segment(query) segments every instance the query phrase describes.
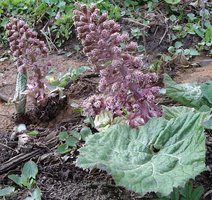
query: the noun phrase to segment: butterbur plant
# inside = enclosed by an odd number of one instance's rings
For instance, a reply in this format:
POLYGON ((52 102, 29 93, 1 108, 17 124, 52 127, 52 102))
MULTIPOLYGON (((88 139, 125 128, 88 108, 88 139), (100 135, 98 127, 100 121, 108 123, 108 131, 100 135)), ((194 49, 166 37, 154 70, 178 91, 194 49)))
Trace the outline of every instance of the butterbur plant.
POLYGON ((9 39, 10 49, 13 55, 17 58, 16 64, 18 75, 17 73, 16 92, 13 102, 14 101, 16 108, 18 114, 24 114, 25 110, 26 102, 26 95, 32 96, 35 106, 45 106, 47 102, 47 98, 48 94, 47 88, 45 84, 44 78, 46 75, 51 64, 43 62, 42 58, 47 56, 48 50, 44 42, 38 39, 36 32, 29 28, 28 24, 22 20, 17 19, 13 18, 7 26, 8 33, 9 39), (30 74, 28 78, 28 85, 27 82, 27 73, 30 74))
POLYGON ((157 79, 157 75, 154 73, 144 73, 139 70, 142 66, 142 57, 134 56, 137 49, 137 43, 129 41, 128 35, 122 34, 120 32, 120 25, 113 20, 109 20, 106 13, 100 15, 100 11, 93 5, 90 7, 78 4, 78 10, 74 10, 74 22, 77 31, 78 37, 81 41, 83 46, 83 51, 87 56, 89 61, 100 74, 100 79, 98 88, 102 95, 95 95, 88 98, 83 104, 84 109, 86 113, 94 117, 104 110, 111 111, 116 116, 127 116, 129 126, 136 127, 147 122, 151 117, 161 116, 161 111, 155 103, 155 97, 159 92, 159 87, 155 86, 157 79))

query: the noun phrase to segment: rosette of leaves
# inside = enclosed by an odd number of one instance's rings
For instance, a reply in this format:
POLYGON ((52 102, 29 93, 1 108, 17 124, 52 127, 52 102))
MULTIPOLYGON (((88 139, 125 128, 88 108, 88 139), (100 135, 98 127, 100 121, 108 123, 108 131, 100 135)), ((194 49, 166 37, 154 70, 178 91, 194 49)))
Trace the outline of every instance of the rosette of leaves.
POLYGON ((157 75, 154 73, 144 73, 139 70, 142 66, 142 56, 136 56, 134 55, 137 48, 137 43, 129 41, 128 35, 122 34, 120 32, 120 25, 113 20, 109 20, 106 13, 100 15, 100 12, 95 5, 88 7, 84 5, 78 5, 78 10, 75 10, 74 23, 75 24, 78 37, 81 41, 83 46, 83 51, 88 57, 89 62, 94 66, 96 71, 100 72, 99 91, 103 94, 98 96, 94 95, 89 98, 84 102, 83 106, 86 113, 94 117, 100 113, 103 110, 111 111, 115 116, 127 115, 128 123, 133 127, 146 123, 150 118, 162 115, 158 107, 155 102, 155 97, 159 92, 159 87, 155 86, 157 79, 157 75), (124 44, 124 48, 120 47, 124 44))
POLYGON ((41 59, 47 56, 48 50, 44 42, 37 38, 37 33, 30 29, 27 23, 22 20, 17 19, 13 18, 7 25, 8 34, 9 38, 10 49, 13 55, 17 58, 16 65, 18 74, 16 84, 16 93, 13 101, 16 103, 17 113, 23 114, 25 112, 26 100, 26 94, 32 97, 35 105, 38 106, 45 106, 47 101, 48 93, 44 78, 47 74, 50 63, 46 63, 41 59), (29 74, 28 81, 28 85, 27 82, 27 73, 29 74))
POLYGON ((170 120, 167 120, 163 118, 154 118, 150 120, 143 126, 133 129, 125 124, 116 124, 101 132, 87 138, 86 145, 79 150, 80 154, 77 160, 77 166, 86 169, 98 168, 102 170, 106 170, 114 179, 117 185, 123 186, 130 190, 140 193, 142 196, 149 192, 155 192, 165 196, 169 195, 173 190, 179 186, 184 186, 189 179, 193 178, 200 173, 205 170, 205 141, 204 130, 202 123, 205 117, 205 113, 198 113, 188 112, 170 120))

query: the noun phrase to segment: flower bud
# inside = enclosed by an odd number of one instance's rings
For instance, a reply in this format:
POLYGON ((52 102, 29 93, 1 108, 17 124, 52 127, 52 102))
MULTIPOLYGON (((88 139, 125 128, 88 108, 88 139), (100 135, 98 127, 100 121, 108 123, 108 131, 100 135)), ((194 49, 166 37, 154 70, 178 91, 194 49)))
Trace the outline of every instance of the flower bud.
POLYGON ((20 42, 18 46, 19 48, 23 48, 24 47, 24 43, 22 42, 20 42))
POLYGON ((12 36, 12 34, 16 31, 14 30, 9 30, 8 36, 10 36, 8 37, 12 36))
POLYGON ((42 53, 47 54, 48 53, 48 49, 49 48, 45 47, 42 49, 42 53))
POLYGON ((13 52, 18 48, 15 46, 10 46, 10 50, 13 52))
POLYGON ((107 38, 110 36, 109 31, 105 30, 104 29, 101 33, 102 37, 107 38))
POLYGON ((30 29, 28 28, 30 27, 26 24, 22 27, 26 30, 30 29))
POLYGON ((97 14, 95 12, 91 14, 91 19, 94 23, 97 19, 97 14))
POLYGON ((12 38, 13 36, 16 40, 18 38, 19 34, 17 31, 13 33, 12 38))
POLYGON ((81 4, 80 9, 84 14, 87 14, 87 9, 86 5, 82 5, 81 4))
POLYGON ((82 12, 78 10, 74 10, 73 13, 75 16, 79 16, 82 15, 82 12))
POLYGON ((106 22, 103 22, 103 28, 106 29, 110 29, 110 25, 108 21, 104 21, 106 22))
POLYGON ((121 52, 121 48, 117 47, 113 47, 113 49, 112 49, 114 54, 120 54, 121 52))
POLYGON ((73 19, 75 22, 75 23, 80 21, 80 16, 76 15, 73 17, 73 19))
POLYGON ((131 42, 126 46, 126 50, 131 51, 133 51, 137 49, 137 43, 135 42, 131 42))
POLYGON ((88 22, 87 18, 84 16, 80 16, 80 21, 84 22, 88 22))
POLYGON ((16 30, 16 25, 12 25, 12 30, 16 30))
POLYGON ((19 20, 17 24, 18 29, 22 28, 25 24, 26 23, 22 20, 19 20))
POLYGON ((31 37, 33 38, 37 37, 37 33, 33 31, 32 33, 31 31, 31 37))
POLYGON ((6 26, 7 31, 8 30, 11 30, 12 28, 12 23, 8 23, 6 26))
POLYGON ((13 56, 18 57, 20 55, 20 51, 18 50, 17 50, 13 52, 13 56))
POLYGON ((107 16, 108 17, 107 13, 103 13, 101 17, 99 19, 99 24, 100 24, 107 20, 107 16))
POLYGON ((25 30, 24 28, 20 28, 19 33, 22 34, 26 31, 25 30))
POLYGON ((94 23, 90 23, 92 24, 89 24, 89 27, 90 31, 95 31, 96 27, 94 23))
POLYGON ((96 6, 97 5, 93 4, 90 9, 91 14, 92 13, 95 12, 96 8, 96 6))

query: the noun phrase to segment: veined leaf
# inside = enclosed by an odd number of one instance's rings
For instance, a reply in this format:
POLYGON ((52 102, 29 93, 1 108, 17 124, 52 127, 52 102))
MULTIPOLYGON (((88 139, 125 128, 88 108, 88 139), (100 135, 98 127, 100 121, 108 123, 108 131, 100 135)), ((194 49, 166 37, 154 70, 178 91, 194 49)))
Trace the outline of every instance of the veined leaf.
POLYGON ((166 106, 162 106, 163 110, 163 115, 165 119, 169 120, 173 118, 175 118, 185 113, 190 112, 195 112, 195 109, 193 108, 191 108, 183 106, 174 106, 170 107, 166 106))
POLYGON ((212 130, 212 115, 211 118, 205 121, 204 122, 203 124, 204 128, 212 130))
POLYGON ((208 82, 207 82, 201 85, 201 88, 203 96, 206 98, 211 105, 212 107, 212 81, 208 82))
POLYGON ((94 168, 96 167, 105 170, 112 175, 117 184, 144 195, 148 192, 157 192, 165 196, 169 195, 175 187, 182 186, 191 178, 193 178, 205 169, 205 138, 203 132, 204 130, 201 124, 204 118, 204 114, 190 112, 168 121, 163 118, 152 118, 147 124, 136 129, 131 128, 125 124, 120 124, 114 125, 102 132, 88 137, 85 146, 80 149, 80 154, 77 160, 77 166, 84 168, 94 168))
POLYGON ((15 188, 13 187, 6 187, 2 189, 0 189, 0 197, 6 196, 10 195, 15 192, 15 188))
POLYGON ((21 187, 22 187, 22 184, 20 176, 12 174, 8 176, 8 178, 21 187))
POLYGON ((23 175, 29 179, 31 178, 35 179, 38 172, 38 168, 36 164, 36 163, 31 160, 29 161, 28 162, 24 164, 24 166, 22 170, 22 175, 23 175))
POLYGON ((104 130, 104 129, 109 127, 111 124, 113 120, 113 116, 112 112, 108 111, 104 111, 106 110, 103 111, 98 115, 95 117, 94 124, 96 129, 97 128, 99 130, 104 130))
POLYGON ((31 197, 28 197, 23 200, 41 200, 42 194, 40 189, 38 188, 36 188, 32 193, 31 197))
POLYGON ((196 109, 200 109, 201 107, 206 105, 210 107, 211 106, 212 106, 204 97, 202 91, 201 86, 194 83, 188 83, 178 84, 174 81, 166 74, 164 76, 164 80, 166 92, 166 95, 173 99, 174 100, 182 104, 183 105, 196 108, 196 109))

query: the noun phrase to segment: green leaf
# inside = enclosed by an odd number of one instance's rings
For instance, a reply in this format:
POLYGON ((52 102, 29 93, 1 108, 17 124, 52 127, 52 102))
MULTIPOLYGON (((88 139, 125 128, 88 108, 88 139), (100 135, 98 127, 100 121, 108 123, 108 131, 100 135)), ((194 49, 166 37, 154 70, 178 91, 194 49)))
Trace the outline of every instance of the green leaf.
POLYGON ((208 101, 212 106, 212 81, 208 81, 210 82, 207 82, 201 85, 201 90, 203 95, 208 101))
POLYGON ((169 4, 174 4, 172 5, 177 4, 181 1, 179 0, 165 0, 165 2, 169 4))
POLYGON ((195 49, 193 48, 188 49, 190 50, 190 55, 192 56, 196 56, 201 54, 195 49))
POLYGON ((177 41, 176 43, 175 41, 175 45, 174 45, 176 49, 177 49, 183 46, 182 42, 177 41))
POLYGON ((180 193, 182 197, 181 199, 184 200, 191 200, 189 199, 196 200, 201 200, 201 198, 204 193, 204 188, 201 186, 196 187, 198 188, 193 188, 193 186, 191 182, 188 182, 185 186, 185 187, 180 189, 180 193))
POLYGON ((29 132, 26 134, 32 137, 36 136, 40 133, 36 130, 34 130, 29 132))
POLYGON ((145 50, 145 46, 143 45, 138 45, 137 48, 139 53, 146 51, 145 50))
POLYGON ((205 38, 204 39, 206 43, 212 43, 212 26, 209 26, 206 31, 205 34, 205 38))
MULTIPOLYGON (((66 140, 66 145, 70 146, 68 147, 72 147, 76 146, 77 142, 78 144, 79 139, 75 137, 71 136, 66 140)), ((79 133, 78 134, 79 136, 79 133)))
POLYGON ((86 138, 90 135, 92 135, 92 133, 91 129, 87 127, 83 127, 80 132, 81 138, 81 139, 85 141, 86 138))
POLYGON ((196 19, 196 16, 192 13, 188 13, 187 15, 192 22, 194 19, 196 19))
POLYGON ((175 52, 175 47, 171 46, 168 48, 168 52, 173 53, 175 52))
POLYGON ((183 114, 190 112, 194 112, 196 110, 193 108, 191 108, 183 106, 171 106, 173 107, 162 106, 163 110, 163 115, 165 119, 170 120, 170 119, 178 117, 183 114))
POLYGON ((70 137, 74 137, 75 138, 79 141, 81 138, 81 137, 80 133, 76 131, 72 131, 70 137))
POLYGON ((193 107, 197 109, 201 108, 203 105, 207 105, 210 106, 208 102, 203 98, 203 95, 201 90, 201 86, 194 83, 190 83, 178 84, 174 81, 166 74, 164 76, 164 82, 166 91, 166 95, 185 106, 193 107))
POLYGON ((69 138, 69 136, 68 132, 64 131, 62 132, 60 132, 59 135, 59 140, 62 141, 66 141, 67 138, 69 138))
POLYGON ((22 187, 21 177, 17 175, 11 174, 13 175, 9 175, 8 178, 21 187, 22 187))
POLYGON ((190 112, 168 121, 163 118, 152 118, 147 124, 136 129, 131 128, 125 124, 118 124, 110 127, 104 131, 87 138, 86 145, 79 150, 80 154, 77 160, 77 166, 84 168, 94 168, 96 167, 105 170, 112 175, 117 184, 144 195, 148 192, 157 192, 165 196, 169 195, 173 190, 174 187, 183 186, 191 178, 193 178, 201 172, 205 170, 205 143, 204 130, 201 124, 205 114, 190 112))
POLYGON ((38 188, 36 188, 32 193, 31 197, 28 197, 23 200, 41 200, 42 194, 40 189, 38 188))
POLYGON ((7 188, 0 189, 0 197, 11 195, 13 192, 14 194, 15 188, 13 187, 5 187, 7 188))
POLYGON ((177 19, 175 15, 171 15, 169 18, 172 22, 176 21, 177 19))
POLYGON ((173 26, 173 30, 178 31, 180 31, 184 28, 180 25, 175 25, 177 26, 173 26))
POLYGON ((22 175, 26 176, 29 180, 31 178, 35 179, 38 172, 38 168, 36 164, 36 163, 31 160, 29 161, 28 162, 24 164, 24 166, 22 170, 22 175))
POLYGON ((58 153, 63 154, 70 152, 72 150, 67 146, 69 145, 63 144, 62 144, 58 146, 57 149, 58 153))
POLYGON ((31 189, 34 182, 34 179, 30 178, 29 178, 23 174, 22 173, 20 179, 21 177, 21 184, 29 189, 31 189))
POLYGON ((202 186, 198 186, 198 187, 194 189, 191 195, 191 198, 189 199, 197 200, 201 200, 202 198, 201 197, 203 196, 204 192, 204 187, 202 186))
POLYGON ((212 130, 212 118, 209 119, 203 122, 203 125, 205 129, 207 129, 212 130))

